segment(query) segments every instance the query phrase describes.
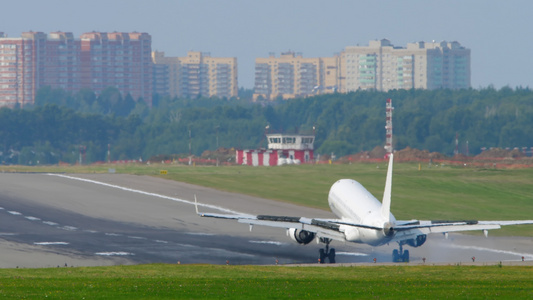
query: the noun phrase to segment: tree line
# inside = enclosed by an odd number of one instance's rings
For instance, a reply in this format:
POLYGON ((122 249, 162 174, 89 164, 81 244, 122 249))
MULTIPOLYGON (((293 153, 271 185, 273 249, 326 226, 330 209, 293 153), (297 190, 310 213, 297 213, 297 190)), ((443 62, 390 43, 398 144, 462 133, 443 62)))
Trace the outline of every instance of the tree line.
POLYGON ((393 117, 394 149, 402 149, 408 146, 452 155, 455 149, 455 137, 459 136, 459 151, 466 155, 467 142, 469 154, 474 155, 481 152, 481 147, 533 147, 533 92, 527 88, 503 88, 498 90, 490 87, 481 89, 456 90, 396 90, 388 92, 360 91, 344 94, 337 93, 305 98, 262 103, 252 103, 246 99, 227 99, 209 98, 183 99, 155 96, 151 109, 140 99, 132 99, 130 95, 122 96, 115 88, 109 88, 98 95, 88 89, 71 94, 59 89, 44 88, 38 91, 34 106, 21 109, 0 108, 0 159, 7 164, 53 164, 61 161, 71 163, 78 161, 82 153, 85 162, 125 159, 144 159, 163 154, 199 155, 206 150, 214 150, 218 147, 231 148, 266 148, 264 135, 267 124, 270 132, 316 134, 315 152, 322 154, 334 153, 337 157, 383 146, 385 142, 385 102, 391 97, 394 108, 393 117))

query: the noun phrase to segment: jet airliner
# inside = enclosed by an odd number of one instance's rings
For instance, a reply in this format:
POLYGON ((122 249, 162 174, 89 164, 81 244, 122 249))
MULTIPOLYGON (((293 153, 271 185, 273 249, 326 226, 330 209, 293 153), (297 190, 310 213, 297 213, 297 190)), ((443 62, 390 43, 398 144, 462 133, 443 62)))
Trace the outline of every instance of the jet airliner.
POLYGON ((250 224, 250 231, 256 225, 284 228, 292 240, 300 244, 308 244, 314 240, 326 245, 319 252, 320 263, 324 263, 327 257, 330 263, 335 263, 335 249, 328 247, 332 240, 377 246, 397 242, 400 248, 393 250, 392 257, 393 262, 409 262, 409 251, 402 248, 406 245, 416 247, 422 246, 426 241, 427 235, 431 233, 444 233, 462 231, 482 230, 486 237, 490 229, 498 229, 505 225, 512 225, 533 224, 533 220, 503 221, 477 221, 473 220, 455 221, 434 221, 412 220, 404 221, 398 220, 390 213, 391 201, 393 162, 393 154, 390 154, 383 199, 380 203, 377 199, 357 181, 350 179, 341 179, 334 183, 330 189, 328 197, 328 202, 331 210, 339 219, 328 219, 284 216, 233 214, 220 214, 199 212, 195 196, 197 214, 203 217, 234 219, 241 223, 250 224))

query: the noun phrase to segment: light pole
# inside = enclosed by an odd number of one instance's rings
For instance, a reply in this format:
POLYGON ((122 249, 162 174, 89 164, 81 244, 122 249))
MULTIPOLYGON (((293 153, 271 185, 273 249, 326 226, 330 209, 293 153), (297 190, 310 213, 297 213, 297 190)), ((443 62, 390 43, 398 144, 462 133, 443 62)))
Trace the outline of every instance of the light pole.
POLYGON ((218 168, 219 164, 219 155, 218 151, 219 147, 219 138, 218 136, 220 125, 218 125, 214 128, 216 128, 216 153, 215 151, 216 159, 216 165, 218 168))
POLYGON ((188 126, 189 140, 189 165, 193 164, 192 163, 192 149, 191 144, 192 136, 191 132, 190 125, 188 126))

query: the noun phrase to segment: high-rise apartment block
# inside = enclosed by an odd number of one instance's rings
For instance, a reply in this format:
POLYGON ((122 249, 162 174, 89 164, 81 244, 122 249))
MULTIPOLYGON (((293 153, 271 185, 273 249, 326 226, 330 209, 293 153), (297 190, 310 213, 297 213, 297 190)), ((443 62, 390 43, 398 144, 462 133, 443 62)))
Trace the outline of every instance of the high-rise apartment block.
POLYGON ((98 93, 108 87, 115 87, 124 95, 129 93, 135 100, 141 98, 151 107, 152 90, 151 36, 146 33, 109 33, 93 32, 84 34, 76 40, 71 32, 53 32, 48 35, 41 32, 25 32, 18 38, 8 38, 0 32, 0 106, 11 106, 33 104, 37 89, 47 86, 55 88, 60 88, 69 92, 76 92, 83 88, 88 88, 98 93))
POLYGON ((166 57, 164 52, 152 52, 152 58, 154 65, 154 82, 155 92, 161 95, 184 98, 194 98, 199 96, 210 97, 224 97, 229 98, 238 96, 237 58, 233 57, 225 58, 215 57, 211 57, 209 53, 203 53, 194 51, 190 51, 186 57, 166 57))
POLYGON ((370 41, 368 46, 352 46, 346 47, 342 54, 343 68, 342 72, 345 76, 345 85, 341 91, 346 92, 371 89, 382 91, 386 91, 394 89, 437 89, 441 88, 460 89, 470 87, 470 50, 463 47, 457 42, 424 43, 426 42, 409 43, 406 48, 392 46, 389 40, 383 39, 379 41, 370 41))
POLYGON ((285 99, 297 97, 302 97, 336 91, 340 85, 341 76, 339 67, 340 63, 340 56, 324 58, 303 58, 301 54, 289 51, 281 54, 280 57, 276 57, 271 53, 268 58, 256 58, 255 67, 254 100, 263 99, 268 100, 272 100, 278 97, 285 99))
POLYGON ((368 46, 348 46, 339 55, 323 58, 305 58, 292 52, 282 53, 281 57, 277 58, 272 55, 268 58, 257 58, 255 68, 255 83, 254 100, 263 99, 272 100, 280 96, 284 99, 309 96, 323 93, 340 92, 348 92, 360 90, 368 90, 387 91, 395 89, 436 89, 440 88, 459 89, 470 87, 470 50, 463 47, 457 42, 424 43, 426 42, 408 43, 406 48, 393 46, 387 39, 376 41, 370 41, 368 46))
POLYGON ((115 87, 124 95, 128 93, 136 100, 141 97, 150 107, 153 93, 152 82, 151 37, 149 34, 136 32, 128 33, 104 33, 92 32, 81 35, 81 53, 82 73, 84 86, 98 92, 110 86, 115 87))
POLYGON ((44 34, 40 33, 31 34, 29 37, 25 37, 26 33, 20 38, 7 38, 4 33, 0 33, 0 106, 10 105, 11 106, 18 104, 22 106, 32 103, 36 90, 35 84, 36 78, 44 77, 44 72, 37 72, 43 69, 44 61, 39 59, 38 63, 36 58, 41 56, 45 50, 45 45, 41 42, 47 38, 44 34))

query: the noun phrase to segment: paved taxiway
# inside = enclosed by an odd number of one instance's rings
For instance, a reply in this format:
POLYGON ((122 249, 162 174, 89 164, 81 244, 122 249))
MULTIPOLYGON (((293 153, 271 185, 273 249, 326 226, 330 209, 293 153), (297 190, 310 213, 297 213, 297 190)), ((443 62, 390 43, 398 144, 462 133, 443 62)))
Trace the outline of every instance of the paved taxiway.
MULTIPOLYGON (((232 264, 273 264, 278 260, 280 264, 316 262, 319 246, 315 243, 305 246, 294 244, 285 234, 284 230, 256 226, 250 233, 247 226, 233 221, 198 217, 194 211, 193 199, 196 193, 203 211, 214 211, 216 207, 246 213, 330 218, 334 217, 330 212, 205 188, 153 177, 115 174, 85 174, 65 175, 0 173, 0 267, 31 267, 127 264, 164 262, 169 263, 205 263, 224 264, 227 260, 232 264)), ((471 261, 472 256, 479 262, 508 261, 533 260, 533 237, 485 237, 451 234, 447 241, 442 235, 430 236, 426 244, 419 248, 410 248, 412 262, 419 262, 425 257, 427 262, 454 263, 471 261)), ((390 261, 393 245, 374 248, 362 245, 335 243, 338 263, 370 262, 375 258, 380 262, 390 261)))

